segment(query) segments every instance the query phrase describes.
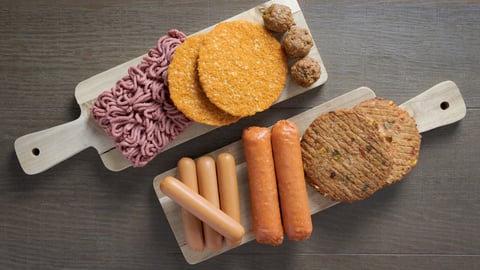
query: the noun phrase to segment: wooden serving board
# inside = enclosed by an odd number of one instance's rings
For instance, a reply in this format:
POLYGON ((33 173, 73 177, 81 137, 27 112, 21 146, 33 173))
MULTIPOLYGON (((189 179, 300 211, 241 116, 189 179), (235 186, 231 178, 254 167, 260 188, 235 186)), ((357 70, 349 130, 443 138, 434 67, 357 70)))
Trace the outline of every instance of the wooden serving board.
MULTIPOLYGON (((103 91, 111 89, 119 79, 126 75, 129 67, 138 65, 146 54, 145 54, 94 76, 79 83, 75 90, 75 98, 81 109, 81 116, 74 121, 44 130, 22 136, 15 141, 15 150, 22 169, 28 174, 34 174, 42 172, 65 160, 89 147, 94 147, 99 154, 105 166, 112 171, 119 171, 131 166, 130 162, 124 157, 104 131, 96 124, 90 115, 90 109, 97 98, 103 91)), ((292 10, 293 16, 297 25, 309 29, 297 0, 275 0, 266 2, 226 20, 226 21, 243 20, 263 24, 262 11, 273 3, 279 3, 289 6, 292 10)), ((315 43, 308 56, 317 60, 321 68, 321 76, 317 82, 307 88, 300 87, 288 78, 283 92, 276 102, 280 102, 319 86, 327 81, 328 75, 315 43)), ((201 135, 211 131, 217 127, 194 123, 167 146, 164 150, 172 148, 201 135)), ((196 33, 205 33, 215 26, 215 24, 196 33)), ((293 60, 288 60, 290 66, 293 60)))
MULTIPOLYGON (((402 104, 401 107, 407 111, 415 118, 419 131, 423 132, 461 120, 466 115, 466 107, 458 87, 452 81, 446 81, 436 85, 418 96, 402 104)), ((186 244, 183 231, 183 224, 181 218, 181 208, 174 202, 160 191, 159 184, 167 176, 177 176, 176 167, 162 173, 155 177, 153 181, 153 186, 180 248, 187 262, 191 264, 195 264, 216 256, 231 249, 226 245, 219 251, 215 252, 207 249, 202 252, 192 251, 186 244)), ((246 232, 241 244, 254 240, 246 164, 241 140, 240 140, 207 154, 214 157, 223 152, 230 152, 235 156, 237 164, 237 173, 241 206, 241 222, 246 232)), ((322 113, 343 108, 348 109, 365 100, 375 97, 375 93, 367 87, 362 87, 331 100, 293 117, 289 119, 297 124, 302 135, 314 119, 322 113)), ((313 215, 338 203, 323 196, 307 185, 309 200, 310 211, 313 215)))

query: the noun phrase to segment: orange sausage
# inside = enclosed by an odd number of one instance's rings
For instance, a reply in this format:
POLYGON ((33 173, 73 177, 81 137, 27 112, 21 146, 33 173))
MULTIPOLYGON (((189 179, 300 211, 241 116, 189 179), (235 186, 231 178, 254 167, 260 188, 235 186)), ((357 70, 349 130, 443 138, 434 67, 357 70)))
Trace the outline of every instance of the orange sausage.
MULTIPOLYGON (((220 203, 219 199, 217 177, 216 172, 216 168, 214 159, 208 156, 203 156, 198 159, 196 163, 197 174, 199 189, 199 194, 214 205, 215 207, 220 208, 220 203)), ((223 244, 223 237, 211 227, 204 224, 203 229, 206 246, 212 250, 218 250, 222 248, 223 244)))
POLYGON ((297 241, 309 238, 312 232, 312 222, 310 213, 301 153, 300 138, 299 130, 295 123, 287 120, 279 120, 272 128, 272 134, 271 138, 273 151, 274 161, 280 200, 282 218, 285 233, 289 239, 297 241))
POLYGON ((248 127, 243 131, 242 138, 247 166, 253 223, 254 234, 257 242, 264 244, 275 245, 280 245, 283 241, 283 230, 281 220, 275 172, 271 144, 271 134, 269 128, 257 127, 248 127))
MULTIPOLYGON (((184 234, 185 240, 187 244, 192 250, 197 251, 203 251, 204 247, 203 230, 201 221, 189 212, 186 209, 182 208, 182 219, 184 227, 184 234)), ((177 171, 180 182, 181 181, 195 192, 198 193, 198 187, 195 161, 190 158, 184 157, 178 161, 177 167, 177 171)))
POLYGON ((197 193, 177 179, 168 175, 160 184, 160 188, 163 193, 209 226, 222 235, 234 242, 242 241, 241 240, 245 233, 243 226, 197 193))
MULTIPOLYGON (((241 215, 239 198, 238 183, 236 169, 236 164, 235 159, 233 155, 229 153, 222 153, 217 156, 216 163, 218 184, 219 190, 220 202, 220 206, 221 210, 238 222, 241 223, 241 215)), ((227 244, 232 247, 240 244, 240 242, 234 243, 227 239, 227 244)))

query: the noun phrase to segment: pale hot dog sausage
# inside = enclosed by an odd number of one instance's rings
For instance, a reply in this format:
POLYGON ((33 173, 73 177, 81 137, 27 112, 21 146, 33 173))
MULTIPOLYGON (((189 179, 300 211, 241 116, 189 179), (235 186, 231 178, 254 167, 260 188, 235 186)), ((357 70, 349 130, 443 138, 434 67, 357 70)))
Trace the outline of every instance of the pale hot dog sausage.
POLYGON ((302 161, 299 130, 295 123, 287 120, 279 120, 272 128, 272 135, 271 137, 276 175, 277 179, 284 230, 288 238, 296 241, 308 239, 312 232, 312 222, 310 213, 307 193, 302 161))
MULTIPOLYGON (((221 210, 238 222, 241 223, 241 215, 239 197, 238 184, 235 159, 233 155, 225 152, 218 155, 216 160, 217 176, 219 190, 220 202, 220 206, 221 210)), ((227 244, 232 247, 240 244, 240 242, 234 243, 227 239, 227 244)))
POLYGON ((243 131, 242 138, 248 173, 250 194, 254 234, 257 242, 264 244, 279 245, 283 242, 283 230, 281 220, 276 180, 271 143, 271 134, 269 128, 257 127, 248 127, 243 131))
MULTIPOLYGON (((187 209, 182 208, 182 218, 184 229, 184 234, 185 240, 187 244, 192 250, 199 251, 203 251, 204 247, 203 230, 202 226, 202 222, 196 217, 186 210, 187 209)), ((190 158, 184 157, 179 160, 177 164, 177 171, 179 180, 181 181, 195 192, 198 193, 198 186, 196 168, 195 161, 190 158)))
POLYGON ((163 193, 184 208, 201 220, 206 224, 222 235, 234 242, 242 241, 241 240, 245 233, 243 226, 211 203, 174 177, 168 176, 160 183, 160 188, 163 193))
MULTIPOLYGON (((220 208, 220 203, 219 199, 217 178, 216 171, 215 161, 211 157, 207 156, 203 156, 198 159, 196 163, 197 175, 198 182, 199 188, 199 194, 214 205, 215 207, 220 208)), ((223 240, 222 236, 212 228, 204 224, 203 229, 206 246, 212 250, 218 250, 222 248, 223 244, 223 240)))

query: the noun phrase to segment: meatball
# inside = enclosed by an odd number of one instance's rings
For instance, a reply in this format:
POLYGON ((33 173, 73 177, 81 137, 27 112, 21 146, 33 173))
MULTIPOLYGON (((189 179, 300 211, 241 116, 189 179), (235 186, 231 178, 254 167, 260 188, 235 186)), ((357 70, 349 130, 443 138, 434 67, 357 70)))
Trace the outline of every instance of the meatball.
POLYGON ((284 33, 289 30, 294 23, 293 15, 292 14, 291 9, 287 6, 279 4, 273 4, 263 12, 263 18, 265 27, 270 30, 274 32, 284 33))
POLYGON ((300 85, 304 87, 308 87, 318 80, 320 77, 321 72, 319 63, 315 59, 308 57, 304 57, 293 64, 290 70, 290 75, 293 81, 300 85))
POLYGON ((309 52, 313 45, 313 40, 308 30, 304 28, 297 28, 296 26, 292 26, 289 31, 285 35, 282 41, 282 45, 287 56, 293 58, 300 58, 306 56, 309 52))

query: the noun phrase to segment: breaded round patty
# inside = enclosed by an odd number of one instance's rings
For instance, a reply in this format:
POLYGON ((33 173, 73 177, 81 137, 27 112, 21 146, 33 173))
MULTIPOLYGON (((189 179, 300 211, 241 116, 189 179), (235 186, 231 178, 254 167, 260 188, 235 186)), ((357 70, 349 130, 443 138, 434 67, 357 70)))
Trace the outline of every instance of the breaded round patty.
POLYGON ((209 100, 222 110, 232 115, 241 117, 249 116, 267 109, 277 100, 284 88, 288 70, 286 58, 280 44, 271 33, 262 26, 248 21, 233 21, 218 23, 207 35, 199 53, 198 68, 200 82, 205 93, 209 100))
POLYGON ((200 48, 205 38, 205 34, 199 34, 187 38, 176 50, 168 70, 168 79, 170 96, 176 107, 190 119, 197 122, 215 126, 221 126, 230 124, 239 120, 239 117, 233 116, 221 110, 209 101, 203 91, 199 82, 197 67, 197 60, 200 48))
POLYGON ((304 133, 301 140, 302 156, 306 178, 310 185, 322 194, 336 201, 351 202, 365 199, 386 185, 386 180, 389 176, 392 168, 392 157, 389 144, 384 141, 375 121, 367 117, 360 112, 351 110, 338 110, 333 112, 322 114, 313 121, 304 133))
POLYGON ((421 136, 416 126, 415 120, 405 111, 397 106, 393 101, 382 98, 375 98, 362 102, 353 108, 363 112, 378 123, 380 130, 391 144, 394 158, 392 172, 390 176, 386 181, 390 184, 399 181, 417 164, 421 141, 421 136))

